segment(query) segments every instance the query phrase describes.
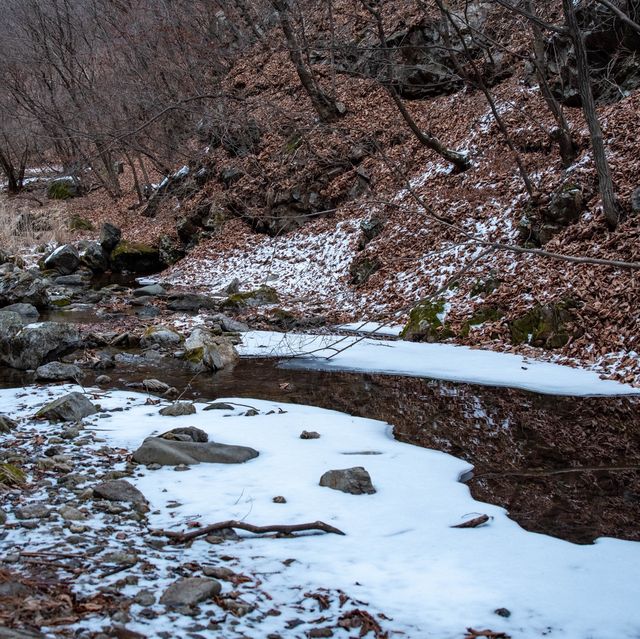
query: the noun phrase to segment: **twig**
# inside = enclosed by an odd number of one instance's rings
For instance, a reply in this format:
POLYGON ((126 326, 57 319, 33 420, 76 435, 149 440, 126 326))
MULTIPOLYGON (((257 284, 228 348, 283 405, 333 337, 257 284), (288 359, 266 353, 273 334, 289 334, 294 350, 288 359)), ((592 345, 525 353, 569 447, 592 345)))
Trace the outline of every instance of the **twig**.
POLYGON ((477 517, 457 525, 451 526, 451 528, 475 528, 481 526, 489 521, 490 517, 484 514, 477 517))
POLYGON ((212 532, 231 528, 245 530, 257 534, 273 533, 290 534, 297 532, 310 531, 314 530, 341 535, 345 535, 345 533, 334 527, 321 521, 317 521, 310 523, 290 525, 277 525, 257 526, 245 522, 234 520, 230 520, 212 524, 208 526, 194 530, 190 532, 177 533, 173 531, 161 530, 156 533, 162 535, 172 538, 174 544, 184 543, 198 537, 205 536, 212 532))

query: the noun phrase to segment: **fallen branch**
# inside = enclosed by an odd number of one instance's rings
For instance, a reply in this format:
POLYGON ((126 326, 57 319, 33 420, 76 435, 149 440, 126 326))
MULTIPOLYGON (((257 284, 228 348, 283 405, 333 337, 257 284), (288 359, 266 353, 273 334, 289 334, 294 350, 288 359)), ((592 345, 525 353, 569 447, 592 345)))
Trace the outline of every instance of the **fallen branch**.
POLYGON ((453 528, 475 528, 480 526, 484 524, 489 521, 490 517, 485 514, 482 515, 467 521, 460 524, 451 526, 453 528))
POLYGON ((162 530, 155 533, 172 538, 174 544, 185 543, 195 538, 208 535, 210 533, 226 529, 240 529, 257 534, 276 533, 288 535, 297 532, 310 531, 314 530, 341 535, 345 535, 344 532, 330 525, 320 521, 310 523, 290 525, 277 525, 257 526, 245 522, 232 520, 212 524, 203 528, 199 528, 189 532, 178 532, 162 530))

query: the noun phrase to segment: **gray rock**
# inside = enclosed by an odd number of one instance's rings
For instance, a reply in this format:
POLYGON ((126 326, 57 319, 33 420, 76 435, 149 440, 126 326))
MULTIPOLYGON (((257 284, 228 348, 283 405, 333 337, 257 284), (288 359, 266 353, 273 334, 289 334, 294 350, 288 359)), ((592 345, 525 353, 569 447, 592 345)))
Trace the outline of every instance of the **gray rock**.
POLYGON ((5 415, 0 414, 0 433, 7 433, 16 428, 17 426, 17 422, 9 417, 5 415))
POLYGON ((19 630, 0 625, 0 639, 44 639, 46 636, 40 633, 23 630, 19 630))
POLYGON ((238 355, 232 343, 227 339, 223 337, 215 336, 204 328, 196 327, 184 342, 185 353, 184 357, 186 361, 199 368, 204 369, 208 369, 214 371, 219 370, 237 361, 238 355))
POLYGON ((101 246, 105 252, 110 253, 115 248, 122 238, 122 233, 120 229, 107 222, 102 225, 100 233, 100 239, 99 241, 101 246))
POLYGON ((153 284, 138 288, 133 291, 133 295, 136 297, 142 297, 146 296, 155 297, 163 297, 167 295, 167 291, 159 284, 153 284))
POLYGON ((176 417, 194 414, 196 413, 196 409, 193 403, 187 402, 177 402, 169 406, 163 408, 159 411, 159 415, 176 417))
POLYGON ((25 370, 36 368, 46 361, 54 359, 81 346, 81 336, 76 326, 54 322, 44 322, 23 326, 23 319, 16 313, 0 311, 0 362, 14 368, 25 370))
POLYGON ((148 437, 133 454, 133 458, 136 462, 144 464, 155 464, 175 466, 183 464, 190 465, 201 463, 243 463, 258 456, 258 452, 250 447, 227 445, 214 442, 203 443, 167 440, 160 437, 148 437))
POLYGON ((175 345, 179 344, 182 340, 182 336, 177 332, 167 327, 161 326, 152 326, 145 330, 140 343, 142 348, 147 348, 154 345, 164 346, 175 345))
POLYGON ((99 242, 88 242, 83 249, 79 252, 81 263, 88 268, 94 273, 101 273, 107 270, 109 265, 107 254, 99 242))
POLYGON ((219 307, 220 301, 204 295, 189 293, 176 292, 171 294, 168 301, 167 308, 174 311, 189 311, 196 312, 202 309, 215 309, 219 307))
POLYGON ((208 434, 199 428, 193 427, 180 427, 171 430, 159 436, 164 439, 182 441, 191 441, 200 443, 204 443, 208 442, 208 434))
POLYGON ((11 264, 5 264, 0 275, 0 307, 5 307, 12 304, 19 303, 28 303, 40 309, 47 307, 49 302, 49 285, 45 279, 37 272, 21 270, 15 267, 11 264))
POLYGON ((156 393, 166 393, 171 387, 167 384, 159 380, 155 379, 146 379, 142 381, 142 386, 146 391, 156 393))
POLYGON ((219 313, 214 315, 209 318, 214 322, 219 323, 223 331, 230 332, 245 332, 249 331, 249 326, 243 322, 238 321, 231 318, 223 314, 219 313))
POLYGON ((39 381, 63 381, 67 380, 76 381, 80 380, 84 377, 84 373, 79 367, 72 364, 60 363, 62 362, 50 362, 41 366, 36 369, 35 378, 39 381))
MULTIPOLYGON (((90 283, 91 278, 90 274, 78 273, 73 273, 75 274, 63 275, 55 277, 53 281, 56 286, 77 287, 88 287, 90 283)), ((66 289, 68 290, 73 293, 72 289, 66 289)))
POLYGON ((143 589, 138 592, 132 600, 139 605, 146 607, 154 605, 156 601, 155 595, 149 590, 143 589))
POLYGON ((44 266, 48 269, 55 269, 62 275, 67 275, 72 273, 77 269, 80 264, 80 257, 75 247, 69 244, 65 244, 54 250, 44 261, 44 266))
POLYGON ((20 520, 37 519, 41 519, 48 518, 50 514, 50 510, 44 504, 38 503, 30 504, 25 506, 16 508, 14 513, 16 518, 20 520))
POLYGON ((204 411, 217 410, 234 410, 234 406, 230 404, 223 402, 214 402, 209 404, 203 409, 204 411))
POLYGON ((65 505, 59 509, 59 513, 62 518, 67 521, 81 521, 86 519, 87 515, 78 509, 71 506, 65 505))
POLYGON ((107 375, 100 375, 95 379, 95 383, 99 385, 104 385, 109 384, 112 380, 110 379, 112 378, 107 375))
POLYGON ((46 419, 50 421, 78 421, 85 417, 96 413, 97 410, 90 400, 82 394, 78 392, 72 392, 46 405, 36 413, 36 417, 46 419))
POLYGON ((27 321, 36 320, 38 319, 40 314, 36 307, 31 304, 25 303, 14 303, 16 304, 11 304, 1 309, 4 312, 13 312, 18 314, 27 321))
POLYGON ((346 469, 330 470, 323 474, 320 480, 320 485, 344 492, 356 495, 365 494, 374 494, 376 491, 372 484, 370 474, 362 467, 354 467, 346 469))
POLYGON ((93 487, 93 496, 110 501, 126 502, 134 504, 146 504, 147 501, 142 492, 130 483, 125 480, 117 479, 119 480, 111 480, 103 482, 93 487))
POLYGON ((216 580, 208 578, 196 577, 191 577, 179 579, 168 587, 160 598, 160 603, 168 607, 185 606, 189 606, 197 604, 217 595, 221 592, 221 584, 216 580))
POLYGON ((319 433, 315 431, 309 431, 303 430, 301 434, 300 435, 300 439, 306 440, 317 439, 321 437, 319 433))

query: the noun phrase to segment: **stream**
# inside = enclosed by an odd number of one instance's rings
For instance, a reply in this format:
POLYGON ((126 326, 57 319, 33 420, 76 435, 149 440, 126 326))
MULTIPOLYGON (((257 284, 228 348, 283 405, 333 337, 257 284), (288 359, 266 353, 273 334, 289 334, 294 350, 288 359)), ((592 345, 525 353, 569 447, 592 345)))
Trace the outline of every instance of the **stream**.
MULTIPOLYGON (((474 475, 464 478, 475 498, 505 507, 513 519, 526 529, 585 544, 603 536, 640 541, 640 397, 568 397, 544 395, 519 390, 439 381, 413 377, 347 372, 333 372, 290 368, 274 359, 243 358, 234 368, 195 376, 180 361, 169 358, 151 359, 132 351, 120 352, 116 369, 107 372, 112 378, 111 386, 122 389, 152 377, 168 382, 183 392, 182 399, 210 399, 227 396, 254 398, 313 405, 394 424, 394 436, 401 441, 446 452, 474 464, 474 475)), ((0 371, 0 387, 17 387, 31 382, 27 373, 3 367, 0 371)), ((56 319, 82 321, 91 315, 56 313, 56 319)), ((102 371, 89 371, 83 383, 90 386, 102 371)))

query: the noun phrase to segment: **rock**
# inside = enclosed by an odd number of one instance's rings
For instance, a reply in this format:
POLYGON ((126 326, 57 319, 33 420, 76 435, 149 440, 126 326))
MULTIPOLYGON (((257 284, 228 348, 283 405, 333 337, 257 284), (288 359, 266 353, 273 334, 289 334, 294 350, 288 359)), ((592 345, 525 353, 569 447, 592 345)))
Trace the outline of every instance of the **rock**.
POLYGON ((122 233, 120 229, 113 225, 107 222, 102 225, 101 229, 99 242, 104 251, 108 254, 118 245, 122 237, 122 233))
POLYGON ((301 434, 300 435, 300 439, 306 440, 317 439, 321 437, 321 436, 318 432, 314 431, 309 431, 303 430, 301 434))
POLYGON ((28 321, 35 320, 39 319, 39 312, 37 308, 31 304, 25 303, 14 303, 16 304, 11 304, 1 309, 1 311, 6 312, 13 312, 18 314, 24 319, 28 321))
POLYGON ((0 639, 44 639, 45 635, 40 633, 24 630, 18 630, 13 628, 9 628, 3 625, 0 625, 0 639))
POLYGON ((494 613, 500 616, 505 618, 509 618, 511 615, 511 611, 506 608, 499 608, 495 610, 494 609, 494 613))
POLYGON ((149 590, 143 589, 138 592, 133 599, 134 602, 141 606, 151 606, 155 604, 156 598, 154 594, 149 590))
POLYGON ((231 294, 222 304, 222 308, 237 310, 248 307, 253 307, 262 305, 275 304, 279 303, 279 297, 276 290, 268 286, 264 285, 256 289, 248 292, 231 294))
POLYGON ((84 373, 79 367, 72 364, 68 364, 55 361, 40 366, 36 369, 35 378, 39 381, 63 381, 67 380, 76 381, 80 380, 84 377, 84 373))
POLYGON ((184 346, 185 350, 184 359, 194 366, 214 371, 219 370, 237 361, 238 355, 233 345, 226 338, 214 335, 206 329, 196 327, 185 341, 184 346))
POLYGON ((93 496, 110 501, 123 502, 127 502, 133 504, 146 504, 147 501, 143 494, 137 488, 127 481, 122 479, 115 479, 102 482, 93 487, 93 496))
POLYGON ((74 214, 69 221, 69 231, 91 231, 96 230, 92 222, 76 214, 74 214))
POLYGON ((142 386, 146 391, 156 393, 162 394, 167 392, 171 387, 167 384, 159 380, 155 379, 146 379, 142 381, 142 386))
POLYGON ((24 325, 20 316, 14 313, 0 311, 0 362, 12 367, 24 370, 37 368, 44 362, 52 360, 81 346, 81 336, 76 326, 54 322, 44 322, 24 325))
POLYGON ((27 504, 25 506, 16 508, 14 513, 16 518, 20 520, 37 519, 44 519, 49 517, 51 512, 48 507, 41 503, 27 504))
POLYGON ((215 309, 219 307, 220 301, 207 296, 193 293, 176 292, 169 295, 167 306, 168 309, 174 311, 185 311, 196 312, 202 309, 215 309))
POLYGON ((84 417, 97 413, 97 410, 90 400, 82 394, 78 392, 73 392, 48 404, 36 413, 36 418, 48 419, 50 421, 79 421, 84 417))
POLYGON ((179 344, 182 340, 182 336, 177 332, 170 328, 163 326, 153 326, 146 329, 141 339, 140 344, 142 348, 147 348, 154 345, 164 346, 175 345, 179 344))
POLYGON ((117 271, 127 271, 133 273, 137 273, 146 274, 159 272, 162 268, 158 248, 143 243, 126 241, 122 240, 118 244, 112 251, 110 257, 112 270, 117 271))
POLYGON ((633 213, 640 213, 640 186, 635 188, 631 194, 630 199, 630 203, 631 209, 633 213))
POLYGON ((112 380, 108 375, 98 375, 100 376, 96 377, 95 382, 96 384, 101 386, 109 384, 112 380))
POLYGON ((176 417, 194 414, 196 413, 196 409, 193 403, 187 402, 177 402, 169 406, 162 408, 159 413, 164 416, 169 416, 176 417))
POLYGON ((29 270, 23 270, 16 268, 9 264, 1 268, 11 267, 11 270, 0 270, 0 306, 5 307, 12 304, 19 303, 24 303, 31 304, 37 308, 42 309, 47 307, 49 303, 49 285, 45 279, 37 272, 29 270))
POLYGON ((446 304, 444 298, 432 301, 429 300, 418 303, 410 312, 409 319, 401 334, 401 338, 413 341, 438 342, 453 337, 453 333, 445 320, 446 304))
POLYGON ((258 452, 249 447, 228 445, 213 442, 201 443, 167 440, 160 437, 148 437, 133 454, 133 459, 137 462, 143 464, 157 464, 175 466, 182 464, 189 465, 201 463, 243 463, 258 456, 258 452))
POLYGON ((203 443, 208 442, 209 438, 207 433, 200 429, 195 427, 180 427, 171 430, 161 435, 162 438, 167 440, 188 441, 203 443))
POLYGON ((167 295, 167 291, 161 285, 157 284, 153 284, 134 289, 133 294, 136 297, 142 297, 146 296, 155 297, 163 297, 167 295))
POLYGON ((109 267, 109 259, 107 254, 100 243, 96 242, 88 242, 84 248, 79 253, 81 263, 94 273, 104 273, 109 267))
POLYGON ((168 607, 191 606, 199 603, 218 595, 221 591, 221 584, 216 580, 208 578, 198 577, 183 577, 171 584, 162 595, 160 599, 160 603, 168 607))
POLYGON ((207 405, 202 411, 219 410, 234 410, 234 406, 230 404, 222 402, 214 402, 207 405))
POLYGON ((81 186, 79 180, 72 176, 65 176, 50 181, 47 188, 47 195, 49 199, 53 199, 62 200, 77 197, 81 194, 81 186))
POLYGON ((185 250, 180 245, 177 240, 166 234, 159 237, 159 256, 162 263, 167 266, 174 264, 183 258, 186 254, 185 250))
POLYGON ((376 491, 372 484, 370 474, 362 467, 347 468, 349 469, 331 470, 323 474, 320 480, 320 486, 324 486, 347 493, 356 495, 365 494, 374 494, 376 491))
POLYGON ((17 422, 5 415, 0 414, 0 433, 7 433, 16 428, 17 426, 17 422))
POLYGON ((57 270, 60 274, 65 275, 73 273, 80 266, 80 257, 75 247, 69 244, 65 244, 56 249, 45 259, 44 264, 45 268, 57 270))
POLYGON ((67 521, 81 521, 86 519, 87 515, 78 509, 71 506, 65 505, 59 509, 59 513, 62 518, 67 521))
POLYGON ((283 504, 288 502, 287 501, 285 497, 283 496, 276 496, 272 498, 273 503, 283 504))
POLYGON ((565 345, 572 336, 579 337, 581 330, 577 327, 571 328, 570 325, 575 318, 573 311, 574 305, 570 302, 566 301, 545 305, 536 305, 525 314, 511 322, 509 326, 513 344, 527 343, 533 346, 551 349, 559 348, 565 345))
POLYGON ((221 326, 222 330, 228 332, 246 332, 250 330, 248 325, 246 323, 235 320, 223 314, 216 314, 211 316, 211 321, 217 323, 221 326))
POLYGON ((370 277, 381 268, 380 260, 376 257, 372 257, 361 254, 355 257, 350 266, 350 272, 351 278, 350 283, 356 286, 360 286, 367 282, 370 277))

